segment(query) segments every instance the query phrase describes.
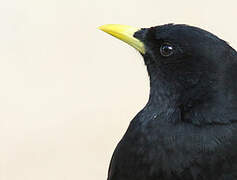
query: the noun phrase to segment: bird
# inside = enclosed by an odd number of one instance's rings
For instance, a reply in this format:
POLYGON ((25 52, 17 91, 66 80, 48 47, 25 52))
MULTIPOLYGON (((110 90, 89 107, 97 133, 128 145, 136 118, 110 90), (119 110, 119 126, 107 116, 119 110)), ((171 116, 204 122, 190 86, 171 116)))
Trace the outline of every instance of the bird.
POLYGON ((212 33, 198 27, 184 24, 175 24, 171 23, 147 28, 136 28, 131 26, 115 24, 100 25, 99 29, 125 42, 136 49, 142 56, 149 76, 150 86, 149 97, 148 101, 144 107, 131 121, 124 135, 116 147, 112 156, 109 167, 107 180, 237 180, 237 52, 226 42, 212 33))

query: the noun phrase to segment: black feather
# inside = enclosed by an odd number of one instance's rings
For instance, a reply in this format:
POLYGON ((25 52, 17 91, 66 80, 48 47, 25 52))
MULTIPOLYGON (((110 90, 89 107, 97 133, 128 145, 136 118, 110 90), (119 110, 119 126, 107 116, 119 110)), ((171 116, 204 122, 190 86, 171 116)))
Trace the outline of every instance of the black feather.
POLYGON ((150 79, 150 96, 147 104, 136 116, 131 122, 127 131, 122 139, 117 146, 112 158, 109 170, 108 180, 237 180, 237 52, 225 42, 214 35, 204 30, 192 26, 168 24, 166 25, 143 29, 135 33, 135 37, 139 39, 145 44, 146 52, 143 56, 148 72, 150 79), (160 52, 160 46, 166 42, 171 43, 174 48, 174 52, 171 56, 167 57, 162 56, 160 52))

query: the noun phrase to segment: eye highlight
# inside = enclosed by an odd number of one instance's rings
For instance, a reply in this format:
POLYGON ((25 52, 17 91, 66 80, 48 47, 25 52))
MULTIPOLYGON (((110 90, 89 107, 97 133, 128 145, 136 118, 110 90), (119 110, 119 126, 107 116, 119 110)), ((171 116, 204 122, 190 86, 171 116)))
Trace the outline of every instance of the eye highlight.
POLYGON ((160 54, 165 57, 171 56, 174 52, 174 48, 173 48, 172 44, 165 42, 167 43, 163 43, 160 47, 160 54))

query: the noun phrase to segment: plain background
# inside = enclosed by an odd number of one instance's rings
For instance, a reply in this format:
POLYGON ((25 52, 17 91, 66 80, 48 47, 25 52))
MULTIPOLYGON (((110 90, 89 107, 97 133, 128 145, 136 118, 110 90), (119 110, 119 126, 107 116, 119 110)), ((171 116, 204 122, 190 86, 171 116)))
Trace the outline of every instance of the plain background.
POLYGON ((232 46, 237 48, 236 0, 227 1, 205 0, 192 1, 142 0, 121 0, 117 1, 107 0, 18 0, 0 0, 0 180, 105 180, 110 159, 116 145, 126 130, 129 122, 146 103, 149 92, 149 85, 147 73, 141 56, 134 49, 97 29, 98 26, 109 23, 125 24, 140 27, 147 27, 169 23, 183 23, 198 26, 214 33, 229 42, 232 46))

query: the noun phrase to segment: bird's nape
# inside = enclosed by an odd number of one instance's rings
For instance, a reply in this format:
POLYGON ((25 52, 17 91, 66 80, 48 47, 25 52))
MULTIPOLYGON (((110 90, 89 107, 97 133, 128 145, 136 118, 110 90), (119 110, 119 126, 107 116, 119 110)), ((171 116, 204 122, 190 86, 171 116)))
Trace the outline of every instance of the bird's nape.
POLYGON ((140 52, 144 59, 150 79, 150 91, 149 100, 145 107, 141 110, 131 122, 127 131, 116 148, 111 161, 108 180, 148 180, 174 180, 232 180, 237 179, 237 80, 237 52, 224 41, 211 33, 196 27, 179 24, 169 24, 165 25, 139 29, 128 26, 116 25, 110 25, 102 26, 101 29, 129 44, 140 52))

